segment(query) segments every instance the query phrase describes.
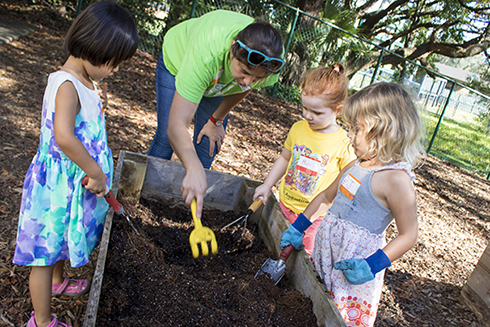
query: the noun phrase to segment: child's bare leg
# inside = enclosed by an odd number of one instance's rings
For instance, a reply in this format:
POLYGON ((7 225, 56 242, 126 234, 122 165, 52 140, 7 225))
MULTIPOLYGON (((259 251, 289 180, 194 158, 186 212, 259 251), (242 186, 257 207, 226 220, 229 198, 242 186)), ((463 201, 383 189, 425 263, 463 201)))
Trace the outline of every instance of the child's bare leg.
POLYGON ((44 327, 49 325, 52 319, 51 314, 51 283, 54 265, 50 266, 38 266, 32 267, 29 279, 29 287, 35 314, 35 319, 37 327, 44 327))
POLYGON ((64 272, 64 267, 65 261, 63 260, 59 260, 61 261, 57 261, 53 266, 52 283, 58 284, 62 284, 64 280, 63 276, 64 272))

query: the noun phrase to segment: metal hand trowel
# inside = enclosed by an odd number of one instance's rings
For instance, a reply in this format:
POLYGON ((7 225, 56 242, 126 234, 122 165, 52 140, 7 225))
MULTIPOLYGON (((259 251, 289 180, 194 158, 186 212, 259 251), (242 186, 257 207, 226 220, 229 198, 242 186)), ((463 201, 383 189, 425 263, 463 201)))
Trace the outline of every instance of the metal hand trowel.
POLYGON ((260 275, 267 275, 271 278, 275 285, 277 285, 284 275, 286 271, 286 267, 285 262, 293 251, 294 251, 294 247, 291 245, 287 245, 282 251, 278 260, 274 260, 270 258, 265 261, 261 268, 256 274, 254 278, 260 275))

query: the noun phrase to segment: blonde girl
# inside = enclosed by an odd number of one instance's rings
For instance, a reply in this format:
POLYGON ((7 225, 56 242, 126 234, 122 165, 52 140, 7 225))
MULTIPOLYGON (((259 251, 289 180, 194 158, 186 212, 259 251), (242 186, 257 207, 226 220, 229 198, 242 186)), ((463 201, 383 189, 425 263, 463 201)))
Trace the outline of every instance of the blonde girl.
POLYGON ((414 176, 411 170, 418 162, 422 155, 420 140, 422 124, 416 108, 409 95, 402 87, 393 83, 378 83, 366 87, 347 99, 342 113, 350 126, 349 136, 358 159, 344 168, 332 184, 315 198, 293 224, 284 232, 281 242, 281 248, 291 244, 296 248, 301 242, 303 232, 312 223, 308 220, 321 204, 331 205, 317 232, 311 259, 348 326, 374 326, 375 319, 383 283, 384 271, 391 263, 413 247, 417 240, 418 231, 415 193, 412 183, 414 176), (385 230, 393 219, 396 224, 398 235, 386 245, 385 239, 385 230))

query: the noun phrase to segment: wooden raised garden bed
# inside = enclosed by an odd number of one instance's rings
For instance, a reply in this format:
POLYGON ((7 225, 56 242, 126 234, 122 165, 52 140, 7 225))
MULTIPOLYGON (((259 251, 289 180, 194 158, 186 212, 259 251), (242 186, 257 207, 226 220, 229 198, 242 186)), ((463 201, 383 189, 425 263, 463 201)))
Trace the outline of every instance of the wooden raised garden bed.
MULTIPOLYGON (((303 314, 302 308, 314 313, 318 326, 346 326, 337 308, 321 282, 305 251, 294 251, 286 263, 287 267, 286 277, 277 286, 262 284, 258 281, 238 281, 234 290, 230 290, 229 298, 225 301, 220 294, 218 299, 214 298, 217 307, 216 314, 224 315, 223 310, 234 301, 239 306, 243 305, 245 314, 250 316, 257 315, 258 323, 266 321, 272 325, 276 325, 274 318, 263 316, 268 314, 244 305, 235 294, 237 289, 244 292, 243 295, 249 297, 251 293, 263 293, 267 296, 276 296, 278 306, 282 305, 280 299, 291 299, 292 306, 299 314, 303 314), (299 294, 312 301, 302 301, 294 293, 299 294), (289 291, 287 282, 295 288, 289 291), (247 294, 246 286, 250 288, 247 294)), ((180 163, 169 161, 121 150, 114 177, 113 192, 117 195, 120 191, 122 203, 132 210, 131 204, 146 212, 162 210, 173 216, 179 215, 168 208, 159 209, 149 208, 160 203, 172 203, 183 208, 180 187, 185 171, 180 163), (141 196, 143 204, 137 204, 141 196)), ((204 200, 203 226, 214 223, 205 216, 218 216, 223 212, 222 225, 245 212, 251 203, 254 190, 261 182, 216 171, 207 170, 208 191, 204 200)), ((255 256, 261 263, 264 258, 270 257, 277 259, 280 252, 279 244, 281 235, 288 225, 286 218, 282 214, 277 200, 271 193, 266 206, 262 207, 249 218, 250 229, 255 231, 267 248, 262 249, 251 235, 245 248, 238 244, 233 245, 233 235, 217 235, 219 249, 224 250, 227 244, 237 247, 244 255, 255 256)), ((97 262, 83 326, 88 327, 98 326, 96 322, 102 293, 104 299, 104 271, 108 260, 108 271, 112 272, 120 261, 110 262, 116 252, 110 252, 111 229, 113 225, 113 211, 109 210, 99 251, 97 262)), ((185 272, 207 268, 202 272, 203 278, 209 278, 209 289, 213 289, 213 275, 219 272, 211 267, 219 260, 225 259, 220 251, 218 255, 193 259, 188 240, 180 240, 179 244, 185 253, 181 254, 185 272)), ((130 240, 132 231, 126 221, 117 217, 114 227, 122 238, 116 238, 118 242, 126 241, 134 243, 136 235, 130 240), (124 231, 119 230, 124 223, 124 231)), ((161 275, 155 283, 154 293, 147 296, 154 296, 160 303, 165 300, 158 299, 159 291, 158 284, 162 285, 161 275)), ((213 303, 203 303, 202 313, 212 317, 213 303)), ((140 233, 148 237, 151 229, 145 229, 135 221, 136 228, 141 228, 140 233)), ((195 323, 196 317, 186 317, 192 325, 210 326, 213 324, 195 323)), ((192 228, 192 220, 189 213, 188 223, 189 233, 192 228)), ((194 311, 199 317, 199 306, 194 306, 194 311)), ((107 313, 107 302, 100 311, 107 313)), ((156 252, 165 252, 168 248, 164 246, 156 252)), ((135 251, 145 251, 144 247, 135 247, 135 251)), ((115 309, 121 304, 111 302, 115 309)), ((253 271, 261 269, 259 264, 253 271)), ((223 275, 230 273, 219 270, 223 275)), ((234 321, 230 326, 237 325, 234 321)), ((216 235, 219 231, 214 228, 216 235)), ((105 319, 104 324, 109 325, 105 319)), ((182 311, 185 316, 187 311, 182 311)))

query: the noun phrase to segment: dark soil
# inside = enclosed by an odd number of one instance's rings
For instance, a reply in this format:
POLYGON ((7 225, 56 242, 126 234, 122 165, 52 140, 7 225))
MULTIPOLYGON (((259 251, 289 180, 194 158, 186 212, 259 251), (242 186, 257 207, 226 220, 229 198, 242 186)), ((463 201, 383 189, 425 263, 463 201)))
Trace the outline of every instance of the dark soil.
POLYGON ((168 326, 316 326, 316 319, 313 313, 311 300, 304 297, 283 278, 276 287, 269 276, 254 276, 270 253, 258 236, 255 226, 249 224, 242 237, 242 229, 238 224, 219 232, 226 223, 238 218, 231 212, 222 212, 214 210, 204 210, 202 219, 203 225, 212 229, 216 237, 218 245, 218 254, 193 258, 189 242, 189 236, 193 228, 193 224, 189 208, 142 199, 135 208, 123 201, 124 206, 140 234, 136 235, 126 220, 115 217, 113 224, 97 319, 97 326, 156 326, 163 323, 168 326))
MULTIPOLYGON (((446 326, 481 326, 481 322, 459 299, 461 291, 478 262, 490 239, 490 182, 483 177, 469 172, 429 155, 423 166, 415 170, 416 176, 415 187, 418 205, 419 227, 419 240, 414 248, 393 263, 386 273, 385 284, 375 325, 384 327, 393 326, 435 327, 446 326)), ((29 268, 12 265, 22 187, 26 171, 38 145, 42 98, 48 74, 60 68, 67 58, 62 49, 63 37, 70 23, 61 9, 48 5, 46 1, 18 0, 2 0, 0 4, 0 14, 32 23, 39 27, 35 32, 0 47, 0 326, 24 326, 32 309, 28 286, 29 268)), ((300 108, 293 104, 253 92, 231 112, 225 142, 211 169, 263 181, 280 152, 290 126, 302 117, 300 108)), ((122 65, 117 73, 106 81, 108 86, 108 106, 105 112, 107 121, 108 141, 116 160, 120 149, 146 154, 156 127, 154 76, 156 59, 139 51, 131 61, 122 65)), ((88 295, 78 298, 52 298, 52 311, 62 321, 76 327, 82 326, 88 295)), ((66 270, 69 277, 92 278, 96 257, 94 252, 91 262, 80 268, 66 270)), ((215 275, 201 265, 212 257, 179 263, 188 267, 203 267, 202 275, 215 275)), ((181 246, 186 256, 190 258, 189 239, 175 240, 174 247, 181 246)), ((222 306, 223 298, 199 302, 203 310, 211 305, 222 306)), ((189 321, 199 319, 199 310, 192 310, 185 315, 189 321)), ((387 232, 387 238, 392 238, 397 231, 392 225, 387 232)), ((168 310, 174 310, 171 298, 165 301, 168 310)), ((130 227, 126 225, 125 233, 134 242, 130 227)), ((161 247, 163 259, 170 249, 161 247)), ((145 296, 152 297, 157 293, 156 288, 145 296)), ((167 280, 154 280, 158 287, 167 280)), ((147 267, 148 273, 159 273, 147 267)), ((215 260, 224 255, 221 251, 215 260)), ((280 284, 279 291, 286 285, 280 284)))

